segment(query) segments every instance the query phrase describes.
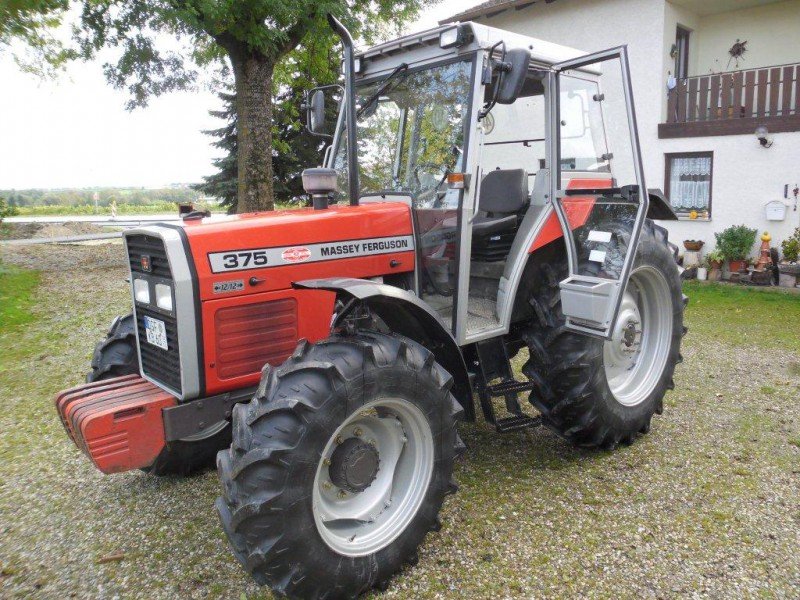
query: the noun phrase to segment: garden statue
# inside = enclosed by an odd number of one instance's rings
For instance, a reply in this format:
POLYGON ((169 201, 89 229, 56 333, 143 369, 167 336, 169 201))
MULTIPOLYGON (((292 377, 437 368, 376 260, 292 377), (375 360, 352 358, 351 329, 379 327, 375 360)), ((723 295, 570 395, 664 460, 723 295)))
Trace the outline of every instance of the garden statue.
POLYGON ((760 257, 755 268, 759 271, 763 271, 773 264, 770 254, 770 247, 771 235, 765 231, 761 236, 762 242, 760 252, 760 257))

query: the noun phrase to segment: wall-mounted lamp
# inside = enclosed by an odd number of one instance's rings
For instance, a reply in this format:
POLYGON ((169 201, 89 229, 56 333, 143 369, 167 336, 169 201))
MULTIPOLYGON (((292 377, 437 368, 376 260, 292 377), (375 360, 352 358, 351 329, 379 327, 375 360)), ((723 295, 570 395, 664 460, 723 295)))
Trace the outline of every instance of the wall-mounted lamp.
POLYGON ((767 127, 763 126, 758 126, 755 132, 755 135, 758 140, 760 144, 763 148, 768 148, 772 146, 773 140, 770 136, 767 127))

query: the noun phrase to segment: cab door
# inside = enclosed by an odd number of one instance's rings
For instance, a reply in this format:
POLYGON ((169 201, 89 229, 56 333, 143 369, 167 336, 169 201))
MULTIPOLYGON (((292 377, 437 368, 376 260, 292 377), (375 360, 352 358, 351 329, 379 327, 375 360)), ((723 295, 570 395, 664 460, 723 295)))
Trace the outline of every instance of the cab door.
POLYGON ((609 337, 633 263, 648 204, 637 130, 626 47, 618 47, 554 65, 550 96, 550 162, 554 176, 551 180, 553 204, 564 234, 569 264, 569 276, 560 283, 562 306, 569 329, 596 336, 609 337))

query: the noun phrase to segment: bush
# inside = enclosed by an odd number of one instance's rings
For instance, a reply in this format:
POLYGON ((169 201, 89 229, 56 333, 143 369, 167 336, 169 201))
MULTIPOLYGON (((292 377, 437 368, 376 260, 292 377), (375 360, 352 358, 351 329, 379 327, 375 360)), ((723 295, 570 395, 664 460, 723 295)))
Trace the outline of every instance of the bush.
POLYGON ((0 223, 2 223, 5 218, 10 216, 14 216, 18 214, 18 212, 15 206, 10 206, 4 198, 0 198, 0 223))
POLYGON ((781 243, 781 246, 784 260, 788 262, 797 262, 800 255, 800 227, 795 229, 792 235, 781 243))
POLYGON ((743 225, 729 227, 719 233, 715 233, 717 243, 716 248, 720 250, 725 259, 735 261, 747 259, 752 249, 756 239, 757 234, 757 230, 749 228, 743 225))

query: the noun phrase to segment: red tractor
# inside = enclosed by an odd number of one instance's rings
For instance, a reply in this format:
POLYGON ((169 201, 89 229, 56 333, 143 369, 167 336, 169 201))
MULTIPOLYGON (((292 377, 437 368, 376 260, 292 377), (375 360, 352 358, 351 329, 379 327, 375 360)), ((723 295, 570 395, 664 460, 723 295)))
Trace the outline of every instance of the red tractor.
MULTIPOLYGON (((457 433, 458 420, 476 421, 475 393, 484 418, 502 433, 542 424, 577 446, 611 448, 648 432, 653 414, 660 414, 680 356, 684 303, 674 249, 653 219, 676 218, 661 194, 645 187, 625 47, 587 55, 557 45, 468 22, 440 27, 356 53, 347 30, 330 18, 343 43, 345 82, 323 167, 304 171, 304 184, 314 203, 307 208, 208 219, 191 215, 180 225, 156 225, 125 231, 134 313, 116 321, 95 352, 88 384, 60 393, 55 403, 68 434, 103 473, 142 469, 155 475, 187 472, 216 462, 223 492, 216 506, 236 558, 257 581, 291 597, 349 598, 387 582, 416 552, 427 532, 440 528, 438 516, 444 497, 458 490, 452 476, 454 461, 464 447, 457 433), (527 352, 523 380, 516 380, 509 359, 527 352), (536 413, 518 402, 524 391, 536 413)), ((308 95, 309 129, 323 134, 326 96, 338 91, 326 87, 308 95)))

